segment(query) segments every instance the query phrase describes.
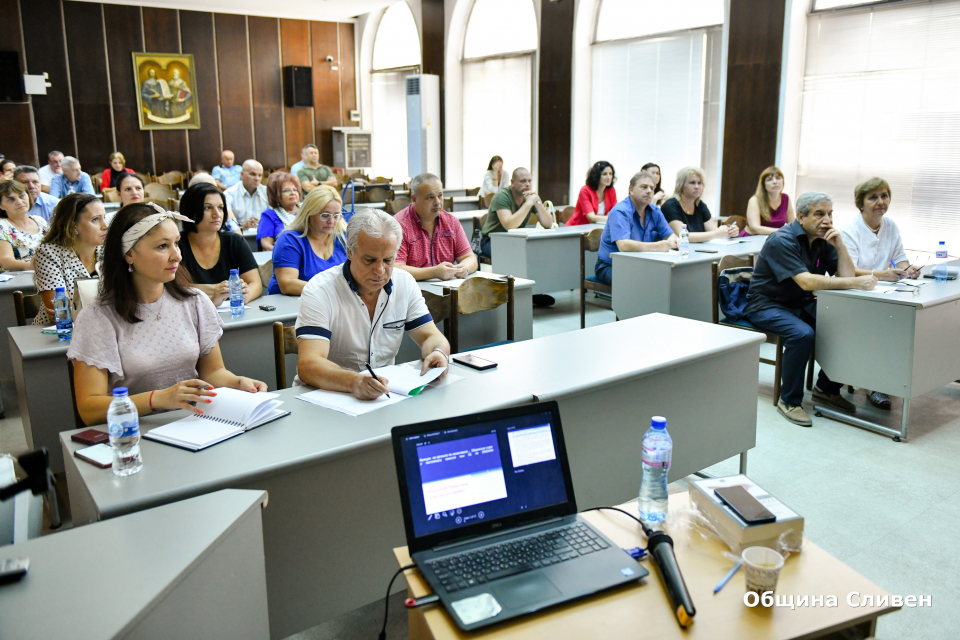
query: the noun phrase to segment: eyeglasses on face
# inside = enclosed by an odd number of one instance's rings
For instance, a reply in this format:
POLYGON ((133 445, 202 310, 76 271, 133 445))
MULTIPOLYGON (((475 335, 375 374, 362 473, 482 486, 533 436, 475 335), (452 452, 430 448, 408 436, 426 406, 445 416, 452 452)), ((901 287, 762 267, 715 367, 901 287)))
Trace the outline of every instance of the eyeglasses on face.
POLYGON ((342 218, 342 214, 338 213, 337 214, 325 213, 318 213, 317 215, 324 221, 328 221, 332 219, 338 222, 342 218))

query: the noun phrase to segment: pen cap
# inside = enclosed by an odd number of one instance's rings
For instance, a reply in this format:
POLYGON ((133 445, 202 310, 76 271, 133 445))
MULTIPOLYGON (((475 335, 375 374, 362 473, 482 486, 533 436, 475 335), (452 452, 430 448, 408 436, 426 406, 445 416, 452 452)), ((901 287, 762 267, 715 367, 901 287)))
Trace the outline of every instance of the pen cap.
POLYGON ((651 420, 651 428, 659 430, 665 430, 667 425, 667 419, 661 416, 654 416, 651 420))

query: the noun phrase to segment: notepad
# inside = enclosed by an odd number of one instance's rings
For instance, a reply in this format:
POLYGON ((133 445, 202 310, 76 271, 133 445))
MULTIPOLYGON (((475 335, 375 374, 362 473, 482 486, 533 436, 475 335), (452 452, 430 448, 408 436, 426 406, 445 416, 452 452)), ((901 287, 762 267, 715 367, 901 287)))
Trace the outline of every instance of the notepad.
POLYGON ((194 451, 203 449, 262 425, 283 417, 291 413, 277 408, 283 403, 277 394, 267 393, 254 393, 228 388, 217 388, 213 402, 203 407, 204 414, 195 414, 147 432, 144 437, 156 441, 194 451))
MULTIPOLYGON (((230 302, 229 298, 223 302, 217 308, 219 312, 229 312, 231 309, 230 302)), ((245 305, 244 308, 248 309, 252 308, 248 305, 245 305)))
POLYGON ((705 242, 702 244, 723 245, 729 245, 741 243, 741 239, 735 239, 727 238, 725 239, 713 239, 705 242))
POLYGON ((396 403, 418 395, 444 372, 443 368, 430 369, 425 375, 420 376, 420 369, 399 365, 392 365, 374 369, 378 377, 387 379, 391 397, 381 396, 373 400, 359 400, 350 394, 320 389, 298 396, 298 399, 352 416, 356 417, 396 403))

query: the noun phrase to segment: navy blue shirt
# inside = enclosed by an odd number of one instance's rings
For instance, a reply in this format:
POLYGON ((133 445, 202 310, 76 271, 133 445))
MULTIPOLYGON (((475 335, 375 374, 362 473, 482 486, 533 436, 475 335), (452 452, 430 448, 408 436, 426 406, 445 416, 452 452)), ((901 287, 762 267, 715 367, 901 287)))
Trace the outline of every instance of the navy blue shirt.
POLYGON ((648 205, 646 211, 646 225, 641 224, 640 217, 629 195, 613 207, 607 214, 607 220, 602 235, 598 255, 598 260, 611 264, 610 254, 619 251, 615 241, 626 239, 642 242, 656 242, 670 237, 673 233, 659 207, 653 204, 648 205))
POLYGON ((805 272, 820 275, 835 275, 838 268, 838 256, 833 246, 819 238, 810 243, 799 219, 770 234, 764 244, 756 264, 748 291, 746 313, 750 314, 770 308, 802 309, 815 300, 814 292, 804 291, 792 277, 805 272))

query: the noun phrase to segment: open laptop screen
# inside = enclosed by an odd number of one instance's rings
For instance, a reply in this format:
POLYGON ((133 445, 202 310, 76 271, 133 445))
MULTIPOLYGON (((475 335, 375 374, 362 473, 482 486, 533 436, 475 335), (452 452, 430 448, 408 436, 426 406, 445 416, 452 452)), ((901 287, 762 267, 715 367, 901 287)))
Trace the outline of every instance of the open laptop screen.
POLYGON ((567 490, 551 410, 480 423, 401 436, 401 447, 411 517, 415 536, 420 537, 568 502, 567 490))

